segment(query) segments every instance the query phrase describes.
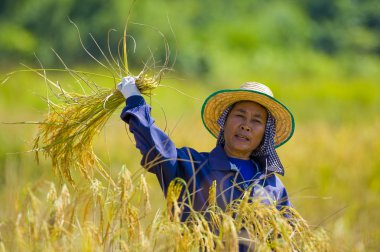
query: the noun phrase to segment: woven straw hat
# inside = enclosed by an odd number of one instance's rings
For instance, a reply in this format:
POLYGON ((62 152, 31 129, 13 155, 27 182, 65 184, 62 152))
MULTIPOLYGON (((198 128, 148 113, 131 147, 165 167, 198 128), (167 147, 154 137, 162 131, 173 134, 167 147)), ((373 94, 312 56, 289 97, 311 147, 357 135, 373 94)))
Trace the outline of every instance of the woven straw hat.
POLYGON ((246 82, 238 89, 228 89, 215 92, 208 97, 205 101, 202 108, 202 119, 205 126, 214 137, 218 136, 221 127, 217 123, 217 121, 226 108, 235 103, 241 101, 252 101, 260 104, 269 110, 276 120, 276 132, 274 140, 275 144, 275 147, 279 147, 290 139, 293 134, 295 125, 294 122, 294 117, 287 107, 275 99, 271 90, 266 85, 255 82, 246 82))

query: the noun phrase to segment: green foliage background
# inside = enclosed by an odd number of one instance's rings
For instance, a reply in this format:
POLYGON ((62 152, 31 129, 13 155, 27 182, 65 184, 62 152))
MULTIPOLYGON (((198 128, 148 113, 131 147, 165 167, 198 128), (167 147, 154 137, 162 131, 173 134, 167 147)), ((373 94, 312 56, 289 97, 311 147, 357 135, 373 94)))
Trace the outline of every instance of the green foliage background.
MULTIPOLYGON (((380 2, 373 0, 360 1, 346 0, 329 1, 325 0, 265 1, 158 0, 154 1, 140 0, 134 4, 128 29, 136 44, 129 38, 129 61, 136 74, 146 61, 152 54, 160 66, 165 54, 164 41, 158 30, 166 37, 171 50, 171 60, 174 70, 163 80, 163 84, 172 88, 160 87, 151 101, 157 124, 168 132, 178 147, 190 146, 202 151, 209 151, 216 143, 203 127, 200 118, 200 108, 207 95, 218 89, 235 87, 248 80, 266 83, 272 88, 276 97, 290 108, 296 119, 296 129, 293 139, 278 150, 286 168, 286 176, 282 179, 291 195, 291 201, 312 226, 323 225, 330 235, 336 251, 375 251, 379 247, 380 221, 377 211, 380 207, 380 134, 380 13, 380 2), (186 95, 179 93, 175 89, 183 91, 186 95)), ((93 35, 100 47, 107 51, 107 39, 109 39, 111 52, 115 55, 132 1, 70 0, 3 0, 0 4, 0 65, 1 77, 13 70, 26 69, 18 64, 23 63, 35 68, 41 67, 36 57, 45 68, 64 68, 51 48, 60 55, 69 67, 107 74, 82 48, 75 27, 69 21, 69 17, 79 28, 84 46, 97 58, 103 59, 89 33, 93 35)), ((50 168, 49 159, 38 166, 34 162, 30 144, 36 131, 36 125, 16 125, 0 124, 0 218, 3 224, 15 219, 27 188, 46 180, 57 180, 50 168)), ((0 87, 0 122, 39 121, 48 110, 43 98, 46 92, 44 81, 34 73, 18 73, 0 87)), ((139 170, 140 155, 116 114, 97 140, 96 150, 115 175, 125 162, 131 170, 139 170)), ((47 73, 51 80, 57 80, 68 89, 78 90, 78 86, 67 73, 47 73)), ((159 186, 154 176, 148 174, 155 208, 163 206, 159 186)), ((105 78, 94 79, 100 86, 113 87, 114 83, 105 78)))
MULTIPOLYGON (((136 39, 139 50, 131 59, 133 63, 140 64, 149 52, 145 49, 149 47, 159 55, 164 55, 161 37, 149 26, 153 26, 164 33, 172 46, 172 50, 177 50, 176 72, 189 74, 219 76, 224 78, 244 72, 255 74, 270 69, 281 70, 285 64, 284 74, 309 74, 318 69, 318 64, 324 64, 332 58, 340 62, 338 69, 330 69, 334 73, 338 70, 344 74, 365 74, 369 71, 374 71, 380 52, 380 4, 377 0, 355 1, 351 0, 323 1, 302 0, 290 1, 271 0, 267 1, 218 1, 202 0, 183 1, 161 0, 152 1, 140 0, 134 4, 131 21, 146 25, 130 25, 130 34, 136 39)), ((8 64, 10 60, 33 60, 35 54, 46 64, 57 63, 57 58, 51 53, 50 48, 54 48, 59 54, 64 54, 66 63, 88 63, 88 58, 79 43, 76 31, 69 19, 77 24, 82 32, 84 44, 91 49, 95 46, 88 33, 93 34, 99 44, 104 47, 107 43, 107 32, 111 29, 123 31, 131 1, 111 1, 35 0, 4 0, 0 5, 0 46, 1 62, 8 64)), ((110 36, 111 43, 116 43, 121 37, 112 32, 110 36)), ((332 67, 325 66, 323 72, 332 67)))

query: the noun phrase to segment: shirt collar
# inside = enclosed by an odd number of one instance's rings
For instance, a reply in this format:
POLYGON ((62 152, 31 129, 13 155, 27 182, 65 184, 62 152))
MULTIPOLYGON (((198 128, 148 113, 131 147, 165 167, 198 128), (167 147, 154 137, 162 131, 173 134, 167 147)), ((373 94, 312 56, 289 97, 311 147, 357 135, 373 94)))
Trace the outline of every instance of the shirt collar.
MULTIPOLYGON (((210 167, 211 170, 234 171, 229 160, 227 155, 226 154, 222 145, 218 144, 210 153, 209 157, 210 167)), ((259 169, 261 174, 260 178, 263 176, 268 176, 275 172, 275 171, 268 167, 266 172, 262 170, 259 163, 259 169)), ((253 161, 257 164, 257 163, 254 159, 253 161)))
POLYGON ((210 167, 213 170, 219 170, 230 171, 231 169, 231 165, 225 152, 222 146, 221 145, 217 145, 210 153, 209 157, 210 167))

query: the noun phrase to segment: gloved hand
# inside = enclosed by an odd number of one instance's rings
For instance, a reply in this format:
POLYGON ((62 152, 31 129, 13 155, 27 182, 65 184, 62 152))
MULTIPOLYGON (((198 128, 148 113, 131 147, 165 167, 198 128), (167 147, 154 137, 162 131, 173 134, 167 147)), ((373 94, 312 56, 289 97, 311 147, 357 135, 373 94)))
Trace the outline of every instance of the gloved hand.
POLYGON ((117 89, 121 92, 126 99, 131 96, 136 95, 141 95, 141 94, 137 87, 135 83, 135 78, 131 76, 127 76, 127 77, 122 78, 121 82, 117 85, 117 89))

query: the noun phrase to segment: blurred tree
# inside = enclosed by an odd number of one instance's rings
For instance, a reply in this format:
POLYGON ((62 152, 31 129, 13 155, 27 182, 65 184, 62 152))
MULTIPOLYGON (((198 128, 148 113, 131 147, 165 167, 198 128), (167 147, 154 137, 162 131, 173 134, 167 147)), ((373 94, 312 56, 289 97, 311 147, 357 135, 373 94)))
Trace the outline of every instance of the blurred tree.
MULTIPOLYGON (((337 58, 344 54, 362 57, 380 56, 380 2, 376 0, 346 0, 328 1, 299 0, 293 1, 267 0, 214 1, 208 0, 176 1, 170 0, 138 0, 134 5, 128 30, 133 39, 129 38, 128 43, 131 63, 140 68, 152 55, 160 65, 165 57, 164 35, 170 47, 172 62, 178 51, 175 70, 198 75, 223 74, 233 70, 245 69, 251 71, 265 65, 277 65, 279 58, 287 62, 290 55, 324 54, 337 58)), ((97 57, 101 57, 101 53, 88 33, 91 33, 101 48, 107 52, 107 34, 111 28, 119 31, 110 33, 111 52, 117 56, 117 46, 122 34, 132 0, 126 1, 110 0, 106 2, 101 0, 3 0, 0 4, 0 62, 8 62, 13 59, 28 58, 32 60, 34 51, 44 63, 49 65, 59 62, 49 48, 54 48, 68 64, 93 63, 81 46, 75 27, 69 22, 69 18, 78 25, 82 36, 83 45, 97 57)))

